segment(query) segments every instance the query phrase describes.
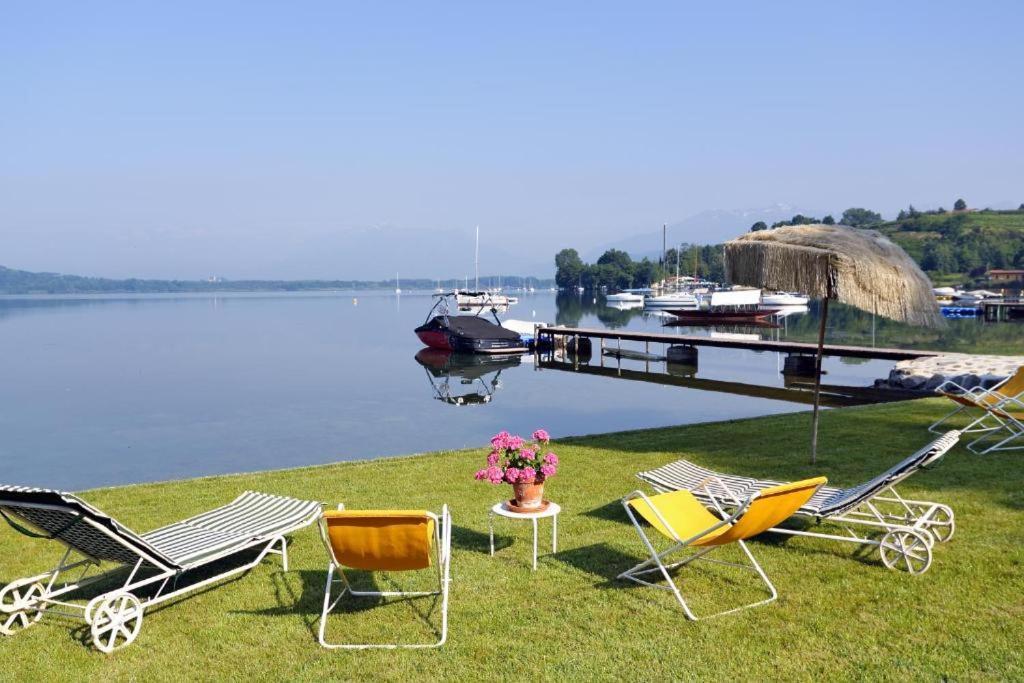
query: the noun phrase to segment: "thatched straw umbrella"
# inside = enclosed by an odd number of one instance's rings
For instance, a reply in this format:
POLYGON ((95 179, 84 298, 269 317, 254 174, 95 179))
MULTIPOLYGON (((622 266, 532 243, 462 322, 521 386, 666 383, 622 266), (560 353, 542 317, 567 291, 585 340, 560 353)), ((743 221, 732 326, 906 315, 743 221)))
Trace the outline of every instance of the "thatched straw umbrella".
POLYGON ((725 244, 726 279, 734 284, 786 291, 798 291, 823 300, 816 360, 812 427, 811 462, 816 462, 817 437, 822 355, 829 299, 834 300, 901 322, 922 326, 941 327, 944 323, 936 305, 931 283, 917 265, 901 248, 877 231, 819 224, 778 228, 748 233, 725 244))

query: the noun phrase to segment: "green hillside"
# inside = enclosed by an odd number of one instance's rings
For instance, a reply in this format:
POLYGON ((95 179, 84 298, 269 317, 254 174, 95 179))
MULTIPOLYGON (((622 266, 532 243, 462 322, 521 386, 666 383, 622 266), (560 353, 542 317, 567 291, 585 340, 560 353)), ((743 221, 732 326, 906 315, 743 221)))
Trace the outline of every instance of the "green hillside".
POLYGON ((987 270, 1005 268, 1024 268, 1024 210, 1008 211, 981 210, 934 213, 902 213, 900 219, 872 226, 886 234, 906 250, 934 280, 955 282, 982 281, 987 270))

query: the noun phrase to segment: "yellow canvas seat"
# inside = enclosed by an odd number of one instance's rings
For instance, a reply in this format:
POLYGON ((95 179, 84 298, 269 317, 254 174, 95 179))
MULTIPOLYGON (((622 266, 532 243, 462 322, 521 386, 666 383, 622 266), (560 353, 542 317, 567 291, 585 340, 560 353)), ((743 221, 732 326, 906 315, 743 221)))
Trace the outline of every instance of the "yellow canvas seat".
POLYGON ((405 511, 366 510, 362 511, 326 511, 323 516, 334 557, 340 565, 355 569, 396 571, 422 569, 430 567, 435 523, 433 518, 427 511, 405 511))
POLYGON ((777 598, 777 591, 745 544, 745 540, 771 529, 791 516, 812 497, 827 480, 823 476, 770 487, 755 493, 728 515, 719 508, 717 517, 688 490, 681 490, 649 496, 637 490, 623 498, 623 504, 651 557, 618 576, 646 585, 671 590, 689 619, 697 620, 668 571, 702 557, 716 548, 736 543, 750 561, 750 565, 736 565, 756 572, 768 587, 770 594, 768 599, 718 613, 724 614, 770 602, 777 598), (666 550, 658 552, 637 517, 638 516, 673 544, 666 550), (698 548, 697 552, 681 561, 666 565, 663 559, 684 548, 698 548), (668 585, 655 584, 638 577, 657 572, 661 573, 668 585))
POLYGON ((410 648, 437 647, 445 642, 447 635, 447 613, 450 573, 451 518, 445 505, 440 516, 428 511, 408 510, 347 510, 325 511, 320 518, 321 535, 330 558, 319 632, 320 644, 325 647, 354 649, 406 647, 410 648), (408 597, 441 596, 441 626, 438 642, 426 644, 355 644, 327 642, 325 635, 327 616, 346 593, 359 597, 408 597), (435 591, 354 591, 344 573, 345 568, 369 571, 412 571, 428 569, 436 565, 439 585, 435 591), (332 602, 331 597, 333 584, 341 584, 342 590, 332 602))

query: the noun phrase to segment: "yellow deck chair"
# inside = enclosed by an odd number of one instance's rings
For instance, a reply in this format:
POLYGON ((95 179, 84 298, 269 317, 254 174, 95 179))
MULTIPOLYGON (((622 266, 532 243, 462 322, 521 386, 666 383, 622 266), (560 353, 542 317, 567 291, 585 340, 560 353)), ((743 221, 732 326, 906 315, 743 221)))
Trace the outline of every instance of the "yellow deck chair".
POLYGON ((992 432, 1004 429, 1003 420, 992 410, 1009 401, 1012 410, 1019 408, 1014 403, 1024 400, 1024 365, 1012 375, 1001 382, 987 389, 980 386, 968 389, 951 380, 947 380, 935 390, 937 394, 945 397, 957 405, 954 410, 929 426, 929 431, 939 433, 943 430, 942 425, 955 416, 964 411, 976 411, 974 421, 960 432, 965 433, 992 432))
POLYGON ((429 648, 443 645, 447 637, 447 628, 451 546, 451 518, 446 505, 440 515, 425 511, 403 510, 344 510, 340 505, 338 511, 325 511, 320 518, 320 531, 330 559, 318 637, 321 645, 326 648, 364 649, 375 648, 429 648), (441 626, 438 642, 423 644, 382 643, 376 644, 329 643, 325 636, 327 617, 346 593, 356 597, 406 597, 441 596, 441 626), (353 591, 345 572, 345 568, 369 571, 402 571, 425 570, 433 566, 437 573, 438 589, 433 591, 353 591), (332 592, 335 584, 341 584, 341 592, 332 600, 332 592))
POLYGON ((744 500, 733 513, 727 514, 719 508, 717 518, 687 489, 650 496, 636 490, 621 500, 651 557, 619 575, 619 579, 627 579, 648 586, 672 591, 688 619, 697 620, 669 571, 703 557, 714 549, 736 542, 752 564, 748 565, 708 560, 755 571, 769 588, 770 598, 708 616, 718 616, 769 603, 777 598, 777 591, 744 542, 748 539, 776 526, 797 511, 827 480, 823 476, 763 489, 744 500), (643 519, 657 532, 673 543, 668 549, 658 552, 637 516, 643 519), (680 561, 667 565, 664 561, 667 557, 683 549, 696 549, 695 553, 680 561), (659 571, 669 585, 652 583, 639 577, 659 571))

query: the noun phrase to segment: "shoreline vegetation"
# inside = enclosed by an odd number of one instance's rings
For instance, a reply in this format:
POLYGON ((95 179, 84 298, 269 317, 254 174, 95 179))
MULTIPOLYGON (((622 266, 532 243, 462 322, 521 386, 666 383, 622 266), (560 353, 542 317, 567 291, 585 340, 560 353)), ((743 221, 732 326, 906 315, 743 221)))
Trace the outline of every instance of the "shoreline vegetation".
MULTIPOLYGON (((838 221, 840 226, 878 230, 904 249, 918 264, 935 285, 989 285, 987 274, 989 270, 1011 268, 1024 269, 1024 204, 1017 210, 969 209, 963 199, 957 199, 954 210, 918 211, 912 206, 900 211, 896 220, 886 221, 876 212, 862 208, 852 208, 845 210, 838 221)), ((615 249, 607 250, 594 264, 584 263, 576 249, 564 248, 555 257, 557 284, 563 288, 575 288, 578 284, 589 290, 602 286, 617 289, 646 287, 676 273, 677 262, 680 274, 721 282, 724 276, 723 245, 684 244, 668 248, 664 258, 634 260, 628 253, 615 249)), ((750 231, 766 230, 778 227, 821 223, 831 225, 838 223, 830 214, 820 218, 797 214, 787 221, 779 221, 770 226, 760 221, 751 224, 750 231)))
MULTIPOLYGON (((247 488, 359 509, 398 507, 433 509, 449 503, 454 519, 450 637, 444 649, 429 651, 339 653, 320 649, 315 637, 327 559, 314 527, 295 534, 290 549, 291 572, 271 559, 236 581, 149 613, 137 643, 109 658, 85 646, 71 623, 53 616, 14 637, 0 652, 0 666, 16 678, 55 679, 90 677, 143 680, 242 678, 320 680, 342 677, 408 680, 429 671, 432 678, 608 679, 635 676, 638 661, 650 679, 691 678, 1018 678, 1024 676, 1023 565, 1024 504, 1018 460, 1007 455, 979 458, 959 445, 937 466, 906 481, 902 494, 952 505, 957 521, 956 537, 936 549, 934 565, 924 577, 886 570, 875 554, 859 547, 812 538, 770 536, 753 540, 751 547, 781 592, 777 603, 710 622, 688 623, 668 594, 617 581, 615 576, 645 556, 618 500, 641 485, 635 473, 683 457, 712 469, 785 481, 822 474, 838 487, 866 481, 934 438, 924 427, 949 408, 942 400, 926 400, 826 411, 822 416, 820 463, 808 465, 808 414, 800 413, 553 440, 562 468, 546 495, 563 505, 557 554, 541 556, 537 574, 530 573, 529 531, 525 525, 496 525, 497 555, 488 554, 487 511, 500 494, 472 478, 487 445, 474 449, 92 490, 83 497, 141 532, 223 503, 247 488), (520 634, 528 655, 493 656, 496 639, 523 615, 530 615, 520 634), (785 657, 799 643, 801 657, 785 657), (720 647, 724 632, 732 646, 720 647)), ((327 632, 357 639, 394 640, 431 637, 424 615, 433 606, 429 599, 387 604, 348 602, 331 615, 327 632)), ((727 567, 708 565, 681 575, 698 613, 749 601, 760 593, 756 578, 727 567)), ((25 538, 2 526, 0 551, 6 559, 0 583, 46 569, 60 554, 54 545, 25 538)), ((373 576, 356 572, 359 587, 416 589, 407 575, 373 576)))
MULTIPOLYGON (((255 280, 229 280, 218 278, 199 280, 121 279, 104 278, 18 270, 0 266, 0 295, 59 294, 137 294, 247 292, 285 292, 394 289, 400 284, 402 290, 419 291, 433 291, 438 285, 438 281, 424 278, 395 280, 255 280)), ((501 275, 500 280, 506 288, 533 287, 538 289, 554 287, 554 279, 508 275, 501 275)), ((464 280, 440 280, 442 287, 448 289, 463 288, 464 280)), ((499 276, 481 277, 481 283, 497 281, 499 276)))

